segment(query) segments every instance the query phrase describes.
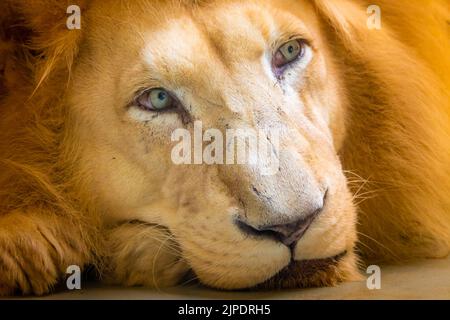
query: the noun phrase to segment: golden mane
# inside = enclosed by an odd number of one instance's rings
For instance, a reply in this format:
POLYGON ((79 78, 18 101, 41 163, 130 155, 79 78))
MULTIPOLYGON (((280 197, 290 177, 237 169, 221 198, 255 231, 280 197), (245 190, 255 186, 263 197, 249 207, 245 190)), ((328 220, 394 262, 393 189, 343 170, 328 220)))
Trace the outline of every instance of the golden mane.
MULTIPOLYGON (((23 234, 19 233, 15 237, 34 236, 41 236, 52 245, 59 242, 46 238, 51 234, 61 237, 69 247, 56 247, 55 266, 63 272, 71 261, 100 264, 97 253, 101 242, 99 238, 97 214, 92 212, 93 208, 74 190, 82 173, 73 171, 73 165, 77 160, 77 146, 71 130, 67 125, 69 111, 63 100, 69 84, 72 65, 77 54, 81 32, 67 32, 65 15, 61 16, 60 12, 65 12, 70 1, 3 1, 0 5, 0 20, 2 27, 0 35, 0 60, 3 64, 3 75, 0 79, 0 111, 2 115, 0 119, 0 215, 2 231, 7 238, 7 231, 15 232, 14 228, 8 231, 8 226, 19 225, 23 234), (58 222, 64 219, 68 224, 58 222)), ((29 259, 35 259, 36 264, 40 262, 39 252, 29 252, 29 259)), ((47 288, 33 288, 37 294, 45 292, 47 288)), ((76 190, 83 190, 80 185, 76 190)))
POLYGON ((378 1, 382 14, 382 30, 368 31, 366 25, 367 15, 365 9, 369 5, 355 1, 339 0, 334 1, 316 1, 317 6, 328 25, 328 33, 338 55, 347 85, 349 103, 348 136, 342 156, 345 169, 351 171, 350 178, 355 175, 368 180, 364 189, 360 190, 359 219, 360 240, 364 245, 360 248, 369 259, 402 260, 424 256, 435 257, 447 255, 450 247, 450 157, 450 58, 449 29, 447 24, 450 16, 446 1, 378 1))

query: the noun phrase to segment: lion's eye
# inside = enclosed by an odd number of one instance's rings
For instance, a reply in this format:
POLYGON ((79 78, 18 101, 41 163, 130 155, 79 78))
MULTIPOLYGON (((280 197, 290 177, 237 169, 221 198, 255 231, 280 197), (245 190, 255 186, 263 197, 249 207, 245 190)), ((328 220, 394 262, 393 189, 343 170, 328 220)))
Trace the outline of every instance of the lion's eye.
POLYGON ((170 109, 175 106, 175 102, 171 95, 167 91, 163 89, 152 89, 142 93, 137 99, 137 103, 138 103, 140 107, 144 108, 145 110, 156 111, 160 111, 170 109))
POLYGON ((305 45, 302 41, 298 40, 293 40, 286 43, 279 48, 275 54, 274 57, 273 63, 275 67, 280 68, 290 63, 303 56, 305 49, 305 45))

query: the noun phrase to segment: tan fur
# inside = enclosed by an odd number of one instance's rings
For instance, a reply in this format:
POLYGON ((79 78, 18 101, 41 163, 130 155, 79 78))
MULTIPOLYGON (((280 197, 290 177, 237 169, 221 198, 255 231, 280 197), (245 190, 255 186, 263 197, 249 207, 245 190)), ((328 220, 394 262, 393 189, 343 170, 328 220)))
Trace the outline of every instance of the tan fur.
POLYGON ((336 51, 351 57, 343 64, 349 84, 352 88, 351 97, 353 110, 349 126, 349 139, 342 153, 346 168, 368 180, 366 187, 359 193, 368 198, 360 204, 360 240, 371 249, 364 249, 364 254, 373 259, 403 260, 426 256, 431 257, 444 257, 449 253, 450 229, 449 199, 450 181, 450 118, 449 78, 450 62, 448 56, 450 49, 448 27, 449 8, 443 2, 435 1, 395 3, 388 1, 377 3, 383 9, 383 29, 367 36, 365 7, 356 5, 350 1, 325 1, 318 6, 334 19, 338 15, 341 21, 331 21, 343 38, 336 51), (355 59, 361 63, 362 67, 354 64, 355 59), (349 50, 344 52, 342 46, 346 46, 349 50), (434 18, 429 12, 437 13, 434 18), (402 43, 397 39, 401 39, 408 43, 402 43))
MULTIPOLYGON (((239 193, 244 180, 235 182, 233 177, 248 178, 239 171, 218 172, 211 168, 173 169, 167 164, 164 143, 159 140, 150 147, 160 161, 156 167, 153 157, 135 155, 148 147, 148 128, 125 120, 117 121, 96 107, 114 96, 122 99, 132 87, 148 80, 133 78, 133 74, 143 74, 146 68, 131 70, 123 67, 138 57, 146 40, 157 46, 168 44, 156 35, 148 41, 144 33, 165 20, 198 15, 210 29, 242 9, 233 7, 233 1, 177 1, 167 5, 167 16, 151 1, 137 1, 132 4, 118 1, 76 1, 83 9, 82 31, 67 31, 65 10, 71 1, 11 1, 0 3, 0 71, 0 198, 0 294, 45 294, 62 278, 68 265, 96 265, 106 281, 128 285, 160 286, 176 284, 191 267, 207 285, 228 289, 251 286, 268 279, 286 256, 268 241, 253 242, 239 238, 231 228, 209 229, 228 223, 225 217, 209 213, 205 208, 226 212, 233 205, 233 192, 239 193), (119 86, 109 79, 116 79, 119 66, 127 70, 126 81, 119 86), (148 185, 158 185, 158 200, 148 201, 149 193, 148 185), (111 43, 105 30, 115 30, 120 42, 111 43), (197 199, 185 197, 198 190, 197 199), (263 255, 275 259, 264 264, 263 255), (93 91, 101 82, 102 93, 93 91)), ((319 141, 310 141, 323 156, 308 152, 308 164, 318 180, 333 179, 337 187, 331 198, 330 215, 323 217, 299 245, 297 251, 304 259, 325 258, 345 248, 349 254, 336 265, 309 278, 294 277, 286 280, 281 287, 331 285, 340 281, 358 279, 353 245, 357 237, 361 245, 357 248, 366 262, 381 261, 403 262, 414 258, 447 256, 450 246, 450 82, 449 8, 446 0, 378 1, 382 11, 382 30, 369 31, 366 26, 366 1, 347 0, 267 1, 267 6, 285 12, 290 10, 312 28, 326 63, 329 81, 323 81, 319 74, 321 62, 316 60, 308 79, 310 83, 300 98, 308 114, 321 100, 332 104, 330 131, 358 211, 358 237, 355 232, 354 207, 342 177, 331 169, 339 167, 337 158, 319 141), (342 224, 332 228, 334 216, 342 224)), ((248 84, 233 69, 236 51, 230 43, 242 44, 233 33, 219 29, 209 33, 203 52, 209 59, 199 62, 204 67, 191 70, 181 67, 162 71, 167 78, 193 87, 195 92, 205 94, 197 103, 228 104, 223 94, 239 82, 252 92, 241 95, 241 100, 262 105, 264 83, 248 84), (233 75, 235 82, 228 82, 222 74, 233 75), (212 81, 218 90, 207 89, 212 81)), ((270 34, 265 22, 270 13, 254 1, 249 1, 247 18, 270 34)), ((251 32, 243 18, 234 28, 251 32)), ((201 30, 199 25, 186 22, 185 29, 201 30)), ((247 47, 258 47, 256 40, 247 47)), ((114 109, 122 116, 122 109, 114 109)))

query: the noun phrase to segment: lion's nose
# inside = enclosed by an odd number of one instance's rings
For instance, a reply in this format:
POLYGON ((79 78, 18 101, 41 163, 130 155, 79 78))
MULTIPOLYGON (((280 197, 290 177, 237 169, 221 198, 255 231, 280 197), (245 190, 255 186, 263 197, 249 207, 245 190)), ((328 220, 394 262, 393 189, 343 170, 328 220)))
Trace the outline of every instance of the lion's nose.
POLYGON ((260 227, 255 227, 241 220, 237 220, 237 225, 244 233, 249 234, 254 236, 270 238, 274 239, 281 242, 287 246, 292 246, 296 244, 304 235, 314 220, 320 213, 323 209, 321 208, 316 210, 305 217, 299 219, 288 223, 282 224, 262 226, 260 227))

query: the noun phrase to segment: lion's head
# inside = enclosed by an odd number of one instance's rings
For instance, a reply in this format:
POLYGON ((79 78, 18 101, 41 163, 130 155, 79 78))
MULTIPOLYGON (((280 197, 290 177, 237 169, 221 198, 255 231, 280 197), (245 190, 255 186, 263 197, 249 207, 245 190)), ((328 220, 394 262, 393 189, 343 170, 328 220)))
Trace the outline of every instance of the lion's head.
MULTIPOLYGON (((382 61, 390 50, 401 57, 409 57, 388 31, 382 31, 368 40, 364 38, 366 13, 363 6, 349 1, 326 2, 297 0, 275 1, 140 1, 91 1, 82 15, 81 30, 65 31, 79 34, 70 40, 77 45, 63 47, 71 52, 67 85, 57 77, 37 84, 59 90, 63 131, 60 136, 59 163, 64 163, 62 183, 73 204, 79 199, 98 216, 105 239, 102 249, 108 278, 116 282, 162 286, 179 283, 191 269, 202 283, 216 288, 239 289, 260 286, 291 287, 325 285, 358 278, 356 253, 357 227, 355 193, 346 179, 347 168, 384 183, 401 175, 407 179, 412 170, 401 162, 413 143, 422 143, 403 133, 401 123, 417 116, 417 112, 400 119, 402 111, 386 108, 394 104, 406 106, 405 88, 414 88, 416 83, 399 83, 398 79, 383 77, 393 63, 382 61), (268 173, 255 156, 253 144, 271 154, 268 173), (249 156, 240 162, 234 143, 244 141, 249 156), (371 46, 385 43, 385 48, 378 48, 380 56, 364 51, 371 46), (372 141, 378 134, 384 134, 388 145, 372 141), (233 132, 240 137, 228 139, 233 132)), ((379 213, 373 221, 378 235, 380 223, 398 205, 389 198, 394 193, 402 206, 407 194, 394 188, 381 195, 382 204, 369 207, 366 212, 379 213)), ((395 242, 404 235, 395 225, 398 216, 385 224, 392 235, 376 241, 395 242)), ((429 135, 428 131, 415 122, 408 130, 429 135)), ((432 237, 425 235, 427 246, 436 247, 432 237)), ((411 244, 398 245, 399 252, 411 244)), ((444 172, 437 166, 430 171, 444 172)))
POLYGON ((141 1, 129 5, 129 11, 119 4, 97 4, 91 8, 84 26, 89 30, 72 77, 73 88, 68 99, 84 144, 81 164, 92 180, 90 192, 97 196, 108 223, 136 220, 166 227, 180 247, 181 256, 204 284, 216 287, 232 289, 252 287, 266 281, 284 269, 305 260, 324 260, 333 265, 347 264, 346 269, 354 269, 355 211, 338 155, 345 135, 345 109, 341 78, 323 35, 312 5, 299 1, 288 1, 282 5, 270 1, 245 3, 229 2, 200 6, 187 6, 141 1), (231 151, 229 135, 232 129, 259 132, 258 143, 270 143, 278 160, 275 172, 263 172, 256 162, 225 162, 231 151), (172 141, 173 132, 182 127, 191 131, 186 162, 174 163, 177 142, 172 141), (224 137, 220 142, 213 139, 199 147, 194 127, 195 122, 202 124, 201 142, 214 128, 224 137), (223 148, 222 161, 199 160, 212 142, 223 148), (272 138, 274 131, 280 136, 272 138))

